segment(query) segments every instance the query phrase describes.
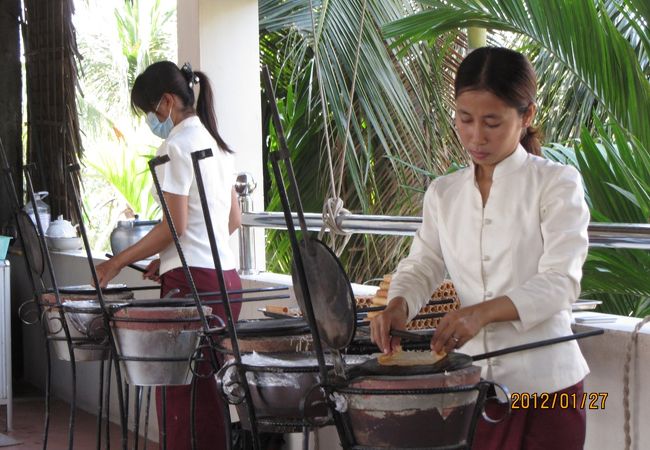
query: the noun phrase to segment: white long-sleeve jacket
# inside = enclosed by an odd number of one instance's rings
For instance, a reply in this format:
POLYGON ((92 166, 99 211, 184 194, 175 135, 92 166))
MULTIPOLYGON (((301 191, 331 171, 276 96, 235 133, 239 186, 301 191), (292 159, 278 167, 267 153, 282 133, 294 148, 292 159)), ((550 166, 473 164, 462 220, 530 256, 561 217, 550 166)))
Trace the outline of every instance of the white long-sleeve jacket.
MULTIPOLYGON (((156 156, 167 155, 171 158, 169 162, 156 168, 162 190, 167 193, 188 196, 188 209, 187 226, 185 232, 179 237, 188 265, 192 267, 215 268, 196 181, 192 165, 191 152, 212 148, 213 157, 202 160, 200 164, 206 195, 221 264, 223 270, 233 270, 236 266, 236 260, 229 244, 229 232, 228 223, 231 204, 231 192, 235 177, 234 156, 222 151, 197 116, 191 116, 176 124, 165 141, 161 145, 157 151, 156 156)), ((176 268, 181 267, 181 260, 173 243, 160 252, 160 274, 176 268)), ((158 203, 160 201, 152 186, 152 194, 158 203)))
MULTIPOLYGON (((448 273, 458 293, 462 308, 506 294, 513 302, 519 314, 520 320, 488 324, 458 351, 473 355, 539 340, 571 334, 571 304, 578 298, 583 265, 588 249, 587 231, 589 216, 580 175, 575 169, 528 154, 520 145, 515 152, 496 166, 488 200, 484 208, 472 166, 434 180, 425 194, 422 224, 413 241, 409 256, 400 262, 391 283, 388 298, 402 296, 407 300, 410 318, 414 316, 429 299, 433 291, 448 273)), ((515 353, 478 362, 483 368, 482 377, 505 384, 513 392, 553 392, 575 384, 586 376, 589 370, 576 342, 572 341, 538 349, 515 353)))

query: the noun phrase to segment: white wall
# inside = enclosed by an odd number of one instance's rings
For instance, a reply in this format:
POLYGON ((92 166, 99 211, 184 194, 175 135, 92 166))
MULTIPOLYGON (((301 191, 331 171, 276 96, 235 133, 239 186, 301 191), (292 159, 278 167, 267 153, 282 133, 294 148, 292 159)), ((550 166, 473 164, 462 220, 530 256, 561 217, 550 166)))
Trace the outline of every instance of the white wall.
MULTIPOLYGON (((627 347, 632 337, 631 332, 638 319, 617 316, 616 324, 597 324, 606 329, 606 335, 580 340, 580 347, 589 365, 591 372, 585 380, 584 391, 589 394, 606 394, 607 398, 603 408, 587 409, 587 432, 585 449, 603 450, 610 449, 623 449, 625 440, 624 425, 624 371, 627 347)), ((642 450, 650 448, 650 430, 648 426, 650 419, 650 387, 647 382, 650 371, 650 324, 647 324, 639 335, 637 343, 632 354, 630 377, 630 404, 632 440, 631 450, 642 450)), ((577 327, 577 331, 584 331, 589 327, 577 327)))
MULTIPOLYGON (((262 151, 258 22, 258 0, 178 0, 178 63, 189 61, 195 69, 205 72, 211 79, 215 95, 215 107, 219 130, 224 139, 236 153, 236 170, 250 172, 258 183, 258 187, 253 196, 255 210, 263 211, 263 192, 262 151)), ((256 260, 258 270, 264 269, 264 231, 256 228, 256 260)), ((232 241, 234 252, 239 255, 234 237, 232 241)))

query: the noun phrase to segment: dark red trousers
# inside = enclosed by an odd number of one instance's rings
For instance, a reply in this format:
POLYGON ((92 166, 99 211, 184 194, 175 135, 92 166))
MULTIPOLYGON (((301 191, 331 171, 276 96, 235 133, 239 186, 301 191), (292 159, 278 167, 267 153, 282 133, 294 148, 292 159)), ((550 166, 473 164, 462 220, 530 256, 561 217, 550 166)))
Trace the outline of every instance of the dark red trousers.
MULTIPOLYGON (((511 415, 502 422, 495 424, 488 423, 481 418, 477 425, 473 443, 472 450, 582 450, 584 445, 586 429, 586 412, 584 408, 580 408, 580 401, 583 397, 583 381, 566 389, 550 394, 557 399, 555 408, 538 408, 531 407, 524 409, 513 409, 511 415), (570 407, 562 408, 559 404, 560 397, 568 401, 570 407)), ((506 412, 506 408, 491 402, 486 405, 486 411, 489 417, 493 418, 502 417, 506 412)))
MULTIPOLYGON (((222 409, 222 398, 218 392, 215 377, 197 378, 196 386, 195 419, 195 426, 197 443, 196 450, 218 450, 226 448, 225 428, 226 426, 222 409)), ((166 388, 166 449, 171 450, 180 450, 191 449, 190 408, 191 402, 191 385, 185 386, 171 386, 166 388)), ((162 277, 161 296, 165 295, 169 290, 176 288, 180 289, 179 297, 191 293, 182 267, 165 273, 162 277)), ((214 292, 220 289, 217 279, 215 270, 199 268, 190 268, 194 282, 199 292, 214 292)), ((241 281, 236 270, 224 271, 226 286, 228 291, 241 289, 241 281)), ((162 389, 158 387, 156 397, 159 428, 162 432, 162 389)), ((213 313, 226 320, 223 305, 211 305, 213 313)), ((233 303, 231 306, 235 321, 239 317, 241 303, 233 303)), ((159 435, 160 448, 162 448, 162 434, 159 435)), ((239 295, 234 295, 229 297, 238 299, 239 295)))

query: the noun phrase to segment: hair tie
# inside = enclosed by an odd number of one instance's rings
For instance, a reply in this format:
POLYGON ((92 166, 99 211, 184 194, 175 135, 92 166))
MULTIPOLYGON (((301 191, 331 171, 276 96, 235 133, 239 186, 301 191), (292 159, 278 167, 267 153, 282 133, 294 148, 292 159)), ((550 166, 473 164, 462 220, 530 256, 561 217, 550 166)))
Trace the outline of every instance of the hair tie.
POLYGON ((193 88, 194 85, 199 84, 200 80, 198 76, 194 72, 189 62, 183 64, 180 70, 184 76, 188 83, 189 89, 193 88))

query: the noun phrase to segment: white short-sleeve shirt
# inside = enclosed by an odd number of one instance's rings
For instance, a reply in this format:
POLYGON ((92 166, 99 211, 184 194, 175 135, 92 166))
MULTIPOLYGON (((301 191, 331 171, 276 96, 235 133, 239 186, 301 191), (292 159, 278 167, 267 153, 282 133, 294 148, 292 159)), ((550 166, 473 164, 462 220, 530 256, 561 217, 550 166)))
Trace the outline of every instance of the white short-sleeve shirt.
MULTIPOLYGON (((432 292, 448 273, 457 291, 462 307, 473 305, 503 295, 510 296, 518 312, 520 320, 489 324, 461 348, 461 352, 473 355, 530 342, 571 334, 571 305, 579 295, 582 266, 587 254, 589 213, 580 176, 577 170, 527 153, 520 145, 512 154, 496 166, 488 200, 484 208, 472 166, 434 180, 425 194, 423 209, 423 222, 413 241, 409 256, 401 261, 390 285, 389 298, 401 296, 407 300, 410 317, 414 316, 430 297, 432 292)), ((514 353, 478 362, 484 368, 483 377, 505 384, 513 392, 552 392, 574 385, 588 374, 588 368, 576 342, 572 341, 537 349, 514 353)))
MULTIPOLYGON (((180 195, 188 196, 188 221, 186 230, 180 238, 180 242, 189 267, 214 268, 214 264, 192 164, 191 152, 212 148, 213 156, 200 161, 200 166, 221 263, 223 271, 236 268, 236 262, 229 245, 229 214, 231 206, 231 192, 235 179, 233 155, 222 151, 197 116, 192 116, 175 125, 168 137, 157 150, 157 156, 168 155, 171 160, 155 169, 163 192, 180 195)), ((173 243, 160 253, 161 264, 160 274, 181 266, 181 260, 173 243)))

